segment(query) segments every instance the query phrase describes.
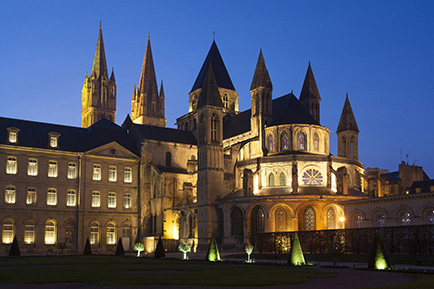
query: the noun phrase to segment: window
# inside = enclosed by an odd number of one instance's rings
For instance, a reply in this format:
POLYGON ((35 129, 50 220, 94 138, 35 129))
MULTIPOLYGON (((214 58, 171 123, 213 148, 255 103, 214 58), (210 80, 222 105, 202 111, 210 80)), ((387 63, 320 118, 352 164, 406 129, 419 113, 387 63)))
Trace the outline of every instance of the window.
POLYGON ((357 215, 354 219, 354 228, 361 228, 363 223, 363 217, 359 215, 357 215))
POLYGON ((310 207, 309 206, 306 210, 304 215, 305 227, 304 229, 308 231, 317 229, 316 228, 315 217, 315 213, 313 209, 310 207))
POLYGON ((301 131, 298 135, 298 150, 306 150, 306 137, 304 133, 302 132, 301 131))
POLYGON ((53 188, 49 189, 48 188, 47 195, 47 205, 49 205, 53 206, 57 205, 57 193, 56 189, 51 189, 53 188))
POLYGON ((57 148, 58 146, 58 139, 60 135, 59 133, 54 132, 50 132, 49 135, 49 146, 52 148, 57 148))
POLYGON ((34 188, 28 188, 27 192, 26 203, 27 204, 29 205, 37 203, 36 202, 36 189, 34 188))
POLYGON ((282 172, 281 171, 279 178, 279 185, 281 186, 285 186, 286 184, 286 177, 284 173, 282 172))
POLYGON ((19 129, 14 127, 11 127, 7 129, 8 131, 8 139, 9 143, 17 143, 18 141, 18 132, 20 131, 19 129))
POLYGON ((92 207, 100 207, 100 193, 96 191, 92 192, 92 207))
POLYGON ((319 149, 319 137, 317 133, 315 133, 314 136, 314 141, 313 139, 314 145, 314 151, 317 151, 318 153, 319 149))
POLYGON ((52 177, 54 178, 58 176, 58 170, 57 161, 49 161, 48 166, 48 177, 52 177))
POLYGON ((226 92, 223 96, 223 99, 222 100, 224 108, 229 108, 229 98, 227 93, 226 92))
POLYGON ((288 149, 289 148, 288 145, 288 135, 285 131, 283 134, 282 132, 281 139, 281 149, 284 150, 288 149))
POLYGON ((15 204, 16 198, 16 192, 15 187, 11 186, 7 186, 6 188, 5 195, 5 202, 9 204, 15 204))
POLYGON ((35 240, 35 223, 32 221, 28 221, 25 223, 24 232, 24 243, 27 244, 33 244, 35 240))
POLYGON ((90 229, 90 244, 94 245, 99 243, 99 225, 96 223, 92 223, 90 229))
POLYGON ((268 137, 268 148, 269 152, 272 152, 273 150, 273 136, 270 134, 268 137))
POLYGON ((124 182, 127 183, 131 183, 132 181, 132 169, 128 167, 126 167, 124 171, 124 182))
POLYGON ((269 187, 273 187, 275 184, 274 175, 275 174, 271 173, 269 175, 269 187))
POLYGON ((347 149, 346 144, 346 140, 343 136, 342 141, 342 155, 343 157, 347 157, 347 149))
POLYGON ((310 169, 308 169, 303 173, 302 178, 304 185, 322 185, 323 181, 323 177, 321 173, 317 170, 312 168, 310 169))
POLYGON ((215 114, 213 114, 211 118, 211 141, 217 141, 217 119, 215 114))
POLYGON ((166 152, 166 167, 171 167, 171 156, 172 156, 170 152, 166 152))
POLYGON ((275 226, 276 232, 282 232, 287 230, 287 222, 286 213, 284 209, 282 208, 278 208, 275 213, 275 226))
POLYGON ((14 234, 14 223, 10 220, 8 220, 3 223, 2 234, 2 242, 5 244, 10 244, 13 242, 14 234))
POLYGON ((117 180, 117 170, 115 166, 110 166, 109 169, 109 181, 112 182, 116 182, 117 180))
POLYGON ((108 245, 112 245, 116 244, 116 239, 115 226, 111 223, 107 225, 107 243, 108 245))
POLYGON ((70 244, 74 243, 74 223, 72 221, 68 221, 65 225, 65 243, 70 243, 70 244))
POLYGON ((76 163, 72 162, 70 163, 68 163, 68 169, 67 178, 69 179, 73 179, 77 178, 77 167, 76 163))
POLYGON ((6 173, 9 174, 16 174, 17 172, 17 161, 16 157, 9 157, 7 158, 6 173))
POLYGON ((97 181, 101 180, 101 166, 99 165, 93 165, 93 180, 99 180, 97 181))
POLYGON ((110 192, 109 194, 108 192, 108 208, 116 208, 116 194, 114 192, 110 192))
POLYGON ((261 233, 264 232, 265 226, 265 215, 262 209, 260 207, 257 211, 256 218, 256 231, 257 233, 261 233))
POLYGON ((231 213, 231 235, 235 237, 238 240, 243 240, 243 212, 238 207, 234 207, 231 213))
POLYGON ((410 213, 406 212, 402 212, 404 213, 401 213, 400 217, 401 225, 403 226, 407 226, 411 224, 411 218, 410 213))
POLYGON ((122 228, 122 237, 125 238, 130 238, 131 236, 131 229, 130 225, 126 224, 124 224, 122 228))
POLYGON ((334 210, 331 207, 327 212, 327 229, 336 229, 336 219, 334 210))
POLYGON ((28 162, 28 170, 27 174, 30 176, 37 176, 38 172, 38 163, 36 159, 29 159, 28 162))
POLYGON ((68 190, 67 192, 67 196, 66 205, 69 206, 76 206, 76 192, 73 190, 68 190))
POLYGON ((124 196, 124 208, 128 209, 131 208, 131 194, 129 193, 125 193, 124 196))
POLYGON ((56 226, 54 222, 52 221, 47 221, 45 225, 45 244, 50 245, 52 245, 56 243, 56 226))
POLYGON ((376 223, 377 227, 385 227, 386 220, 386 216, 383 214, 379 214, 381 215, 378 215, 376 219, 376 223))

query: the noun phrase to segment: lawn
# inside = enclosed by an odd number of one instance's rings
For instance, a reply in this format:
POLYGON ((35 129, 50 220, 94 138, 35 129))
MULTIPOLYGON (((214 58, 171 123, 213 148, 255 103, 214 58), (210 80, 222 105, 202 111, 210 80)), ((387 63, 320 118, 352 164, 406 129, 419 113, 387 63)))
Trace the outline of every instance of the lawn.
POLYGON ((104 286, 162 285, 194 285, 217 286, 257 286, 295 284, 307 282, 315 278, 322 278, 333 277, 333 275, 317 271, 313 269, 304 267, 272 266, 264 266, 252 264, 230 264, 222 262, 213 263, 204 261, 158 260, 145 258, 102 256, 70 256, 68 257, 24 257, 0 261, 0 280, 5 283, 12 284, 35 283, 63 283, 80 282, 104 286))

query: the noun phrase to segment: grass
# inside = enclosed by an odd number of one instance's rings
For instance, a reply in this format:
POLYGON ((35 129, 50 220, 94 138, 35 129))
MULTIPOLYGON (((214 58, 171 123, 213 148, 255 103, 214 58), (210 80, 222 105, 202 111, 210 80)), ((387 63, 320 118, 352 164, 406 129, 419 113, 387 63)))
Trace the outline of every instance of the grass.
POLYGON ((26 257, 0 261, 0 280, 5 283, 12 284, 20 284, 33 283, 37 284, 48 283, 72 283, 76 282, 93 284, 103 286, 165 285, 193 285, 216 286, 255 286, 284 285, 304 283, 316 278, 328 278, 334 275, 307 268, 296 268, 284 266, 273 266, 241 265, 222 263, 211 263, 203 261, 158 260, 143 258, 104 256, 72 256, 68 257, 26 257))
MULTIPOLYGON (((417 280, 412 282, 400 285, 386 286, 372 288, 371 286, 369 289, 431 289, 433 288, 434 280, 434 275, 422 275, 419 274, 414 276, 418 279, 417 280)), ((389 274, 393 274, 395 273, 391 273, 389 274)))

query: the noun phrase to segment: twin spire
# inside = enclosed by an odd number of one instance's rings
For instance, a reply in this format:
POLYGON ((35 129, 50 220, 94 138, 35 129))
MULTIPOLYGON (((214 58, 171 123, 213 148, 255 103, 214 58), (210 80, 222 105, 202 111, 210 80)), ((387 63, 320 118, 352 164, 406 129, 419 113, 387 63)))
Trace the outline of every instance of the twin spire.
POLYGON ((100 76, 105 77, 108 79, 108 74, 107 65, 104 46, 102 32, 102 22, 100 22, 100 26, 97 44, 91 75, 91 76, 95 75, 95 78, 99 78, 100 76))

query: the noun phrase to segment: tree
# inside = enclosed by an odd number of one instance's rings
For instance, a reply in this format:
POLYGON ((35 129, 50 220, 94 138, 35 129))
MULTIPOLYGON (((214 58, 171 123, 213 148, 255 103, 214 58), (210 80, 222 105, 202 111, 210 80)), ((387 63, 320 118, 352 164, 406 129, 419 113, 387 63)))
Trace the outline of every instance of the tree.
POLYGON ((115 253, 115 256, 121 256, 125 255, 125 252, 123 247, 122 240, 123 239, 119 238, 115 253))
POLYGON ((337 260, 340 255, 344 253, 345 249, 345 237, 342 231, 341 230, 337 230, 328 246, 328 253, 332 255, 333 259, 333 265, 337 267, 337 260))
POLYGON ((187 243, 180 243, 178 246, 178 250, 182 252, 183 252, 183 258, 184 260, 188 259, 187 257, 187 253, 190 252, 191 248, 189 244, 187 243))
POLYGON ((305 260, 297 233, 296 232, 292 240, 291 245, 288 261, 288 265, 298 266, 303 265, 305 265, 305 260))
POLYGON ((154 258, 156 259, 160 259, 165 257, 165 251, 164 246, 162 241, 161 236, 160 236, 157 243, 156 249, 154 254, 154 258))
POLYGON ((137 257, 140 257, 140 254, 143 250, 144 252, 144 244, 139 242, 137 243, 135 243, 134 248, 135 251, 137 251, 137 257))
POLYGON ((253 252, 253 247, 254 249, 253 245, 249 244, 245 246, 245 252, 246 252, 248 256, 247 261, 247 263, 251 263, 253 261, 250 258, 251 253, 253 252))
POLYGON ((89 240, 89 238, 87 238, 83 253, 83 255, 92 255, 92 252, 89 240))
POLYGON ((390 262, 383 245, 379 230, 376 230, 372 249, 368 265, 368 268, 372 269, 381 270, 389 270, 390 268, 390 262))
POLYGON ((10 248, 9 255, 10 256, 20 256, 20 252, 17 239, 16 235, 15 234, 12 244, 10 248))
POLYGON ((220 257, 218 248, 216 240, 213 238, 211 238, 211 239, 206 257, 206 260, 214 262, 216 261, 220 261, 220 257))

